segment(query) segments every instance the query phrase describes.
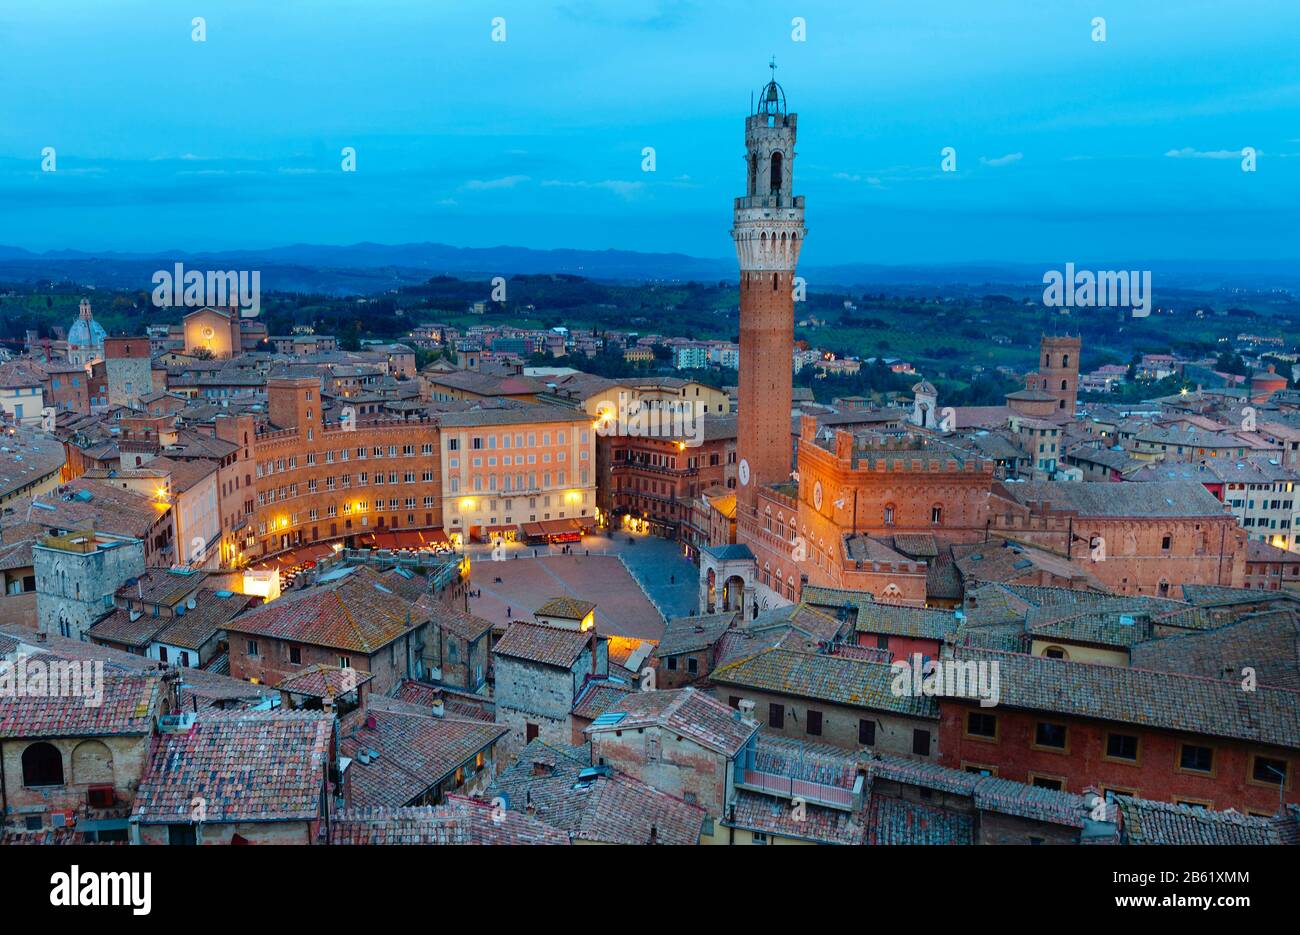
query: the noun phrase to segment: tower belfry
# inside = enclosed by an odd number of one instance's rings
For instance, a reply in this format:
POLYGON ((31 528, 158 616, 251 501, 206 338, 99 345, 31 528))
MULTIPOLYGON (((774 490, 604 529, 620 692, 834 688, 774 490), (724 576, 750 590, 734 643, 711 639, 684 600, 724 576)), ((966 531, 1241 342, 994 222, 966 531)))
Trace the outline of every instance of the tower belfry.
POLYGON ((775 80, 775 59, 771 60, 772 78, 762 89, 745 123, 747 183, 745 196, 735 198, 733 234, 740 270, 740 344, 738 422, 738 484, 747 499, 754 487, 786 481, 791 473, 791 428, 794 270, 806 230, 804 223, 804 198, 792 194, 797 115, 788 112, 784 91, 775 80))

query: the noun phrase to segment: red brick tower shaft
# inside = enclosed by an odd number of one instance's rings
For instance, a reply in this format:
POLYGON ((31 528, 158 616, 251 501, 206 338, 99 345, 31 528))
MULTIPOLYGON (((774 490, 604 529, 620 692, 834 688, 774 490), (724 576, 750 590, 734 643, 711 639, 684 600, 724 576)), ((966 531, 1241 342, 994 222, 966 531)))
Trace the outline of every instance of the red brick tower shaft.
POLYGON ((740 268, 740 341, 738 423, 738 484, 746 500, 756 486, 783 482, 790 477, 792 444, 791 429, 794 274, 806 229, 804 225, 804 198, 792 195, 797 115, 787 113, 783 91, 773 80, 761 92, 758 108, 746 120, 747 195, 735 199, 733 234, 740 268))

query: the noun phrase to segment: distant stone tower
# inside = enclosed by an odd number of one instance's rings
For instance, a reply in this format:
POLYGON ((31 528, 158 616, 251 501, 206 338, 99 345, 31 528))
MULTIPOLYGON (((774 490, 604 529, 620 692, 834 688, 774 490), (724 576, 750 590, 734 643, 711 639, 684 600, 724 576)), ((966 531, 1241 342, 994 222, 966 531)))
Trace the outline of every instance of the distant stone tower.
POLYGON ((773 78, 760 93, 758 105, 745 121, 747 195, 735 199, 733 235, 740 268, 740 345, 738 417, 738 482, 746 500, 757 486, 783 482, 791 475, 792 427, 793 276, 806 230, 804 223, 804 198, 792 194, 797 115, 787 112, 784 92, 773 78))
POLYGON ((936 428, 938 424, 937 405, 937 391, 933 385, 927 381, 923 380, 913 386, 914 404, 911 419, 912 424, 925 428, 936 428))
POLYGON ((1026 381, 1027 386, 1040 388, 1057 400, 1056 414, 1074 419, 1076 409, 1081 341, 1079 336, 1053 336, 1043 335, 1040 344, 1040 368, 1037 374, 1026 381))

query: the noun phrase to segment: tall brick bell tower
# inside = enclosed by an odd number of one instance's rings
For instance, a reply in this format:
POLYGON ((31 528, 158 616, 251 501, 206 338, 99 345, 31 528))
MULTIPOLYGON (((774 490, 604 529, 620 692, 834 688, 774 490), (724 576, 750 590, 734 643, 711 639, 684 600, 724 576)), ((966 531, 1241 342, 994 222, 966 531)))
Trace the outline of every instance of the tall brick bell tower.
POLYGON ((793 344, 793 277, 804 236, 804 197, 792 195, 797 115, 787 112, 784 92, 773 78, 761 91, 757 106, 745 121, 747 195, 735 199, 733 234, 740 268, 740 333, 738 443, 738 482, 743 500, 751 502, 755 487, 787 481, 791 471, 792 348, 793 344))

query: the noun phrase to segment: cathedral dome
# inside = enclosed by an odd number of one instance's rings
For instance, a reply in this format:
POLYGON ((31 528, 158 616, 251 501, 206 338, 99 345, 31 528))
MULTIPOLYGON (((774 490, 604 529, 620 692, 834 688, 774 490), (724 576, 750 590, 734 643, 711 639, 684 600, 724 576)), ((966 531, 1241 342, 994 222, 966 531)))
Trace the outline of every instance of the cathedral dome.
POLYGON ((102 345, 106 337, 106 332, 100 324, 92 319, 88 322, 79 318, 69 329, 67 340, 70 345, 85 346, 91 346, 102 345))
POLYGON ((91 348, 102 347, 106 337, 106 331, 98 322, 94 321, 88 299, 82 298, 79 309, 79 317, 71 326, 68 331, 67 340, 70 347, 80 347, 91 348))

